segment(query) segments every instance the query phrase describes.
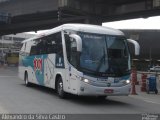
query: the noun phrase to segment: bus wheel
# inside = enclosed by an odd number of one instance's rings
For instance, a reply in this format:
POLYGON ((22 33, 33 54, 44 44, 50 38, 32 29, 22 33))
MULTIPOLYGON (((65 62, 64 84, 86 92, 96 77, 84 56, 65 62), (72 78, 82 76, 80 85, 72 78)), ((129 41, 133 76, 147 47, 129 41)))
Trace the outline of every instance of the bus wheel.
POLYGON ((158 90, 156 88, 155 93, 156 94, 158 94, 158 90))
POLYGON ((25 84, 27 87, 31 85, 30 84, 28 80, 28 74, 26 72, 25 76, 25 80, 24 78, 25 84))
POLYGON ((56 85, 58 96, 61 98, 65 98, 66 94, 63 89, 63 82, 61 77, 59 77, 56 85))

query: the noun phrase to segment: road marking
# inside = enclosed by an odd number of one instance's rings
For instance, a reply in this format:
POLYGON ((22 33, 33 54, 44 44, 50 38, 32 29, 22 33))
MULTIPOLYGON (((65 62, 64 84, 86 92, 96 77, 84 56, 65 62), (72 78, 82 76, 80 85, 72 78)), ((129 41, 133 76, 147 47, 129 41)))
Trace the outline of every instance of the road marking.
POLYGON ((0 76, 1 77, 18 77, 16 76, 0 76))
POLYGON ((160 104, 160 103, 154 102, 149 100, 145 100, 143 101, 148 102, 156 104, 160 104))
POLYGON ((160 104, 160 103, 152 101, 149 99, 145 98, 141 96, 131 96, 132 98, 139 99, 143 101, 155 104, 160 104))
POLYGON ((0 105, 0 112, 1 114, 6 113, 4 114, 10 113, 5 109, 3 109, 5 108, 0 105))

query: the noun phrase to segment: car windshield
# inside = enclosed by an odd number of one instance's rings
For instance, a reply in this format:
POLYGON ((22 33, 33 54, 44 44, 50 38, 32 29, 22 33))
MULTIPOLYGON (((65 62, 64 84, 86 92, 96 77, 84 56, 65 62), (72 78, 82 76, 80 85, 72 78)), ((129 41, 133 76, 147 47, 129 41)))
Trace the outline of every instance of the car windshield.
POLYGON ((124 37, 120 36, 112 36, 96 34, 82 33, 80 33, 80 35, 82 39, 82 52, 80 56, 80 66, 83 72, 85 73, 103 76, 120 76, 126 74, 128 74, 130 70, 129 66, 130 66, 130 59, 127 45, 126 40, 124 37))

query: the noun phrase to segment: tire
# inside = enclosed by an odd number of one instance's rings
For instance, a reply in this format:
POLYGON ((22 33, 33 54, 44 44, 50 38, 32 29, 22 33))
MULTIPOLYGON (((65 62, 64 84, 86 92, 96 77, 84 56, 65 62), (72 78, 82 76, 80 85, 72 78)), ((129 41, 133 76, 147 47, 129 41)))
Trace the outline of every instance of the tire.
POLYGON ((29 74, 25 73, 25 79, 24 77, 25 84, 28 88, 31 84, 28 80, 28 75, 29 74))
POLYGON ((66 94, 63 89, 63 82, 61 77, 59 77, 56 85, 56 89, 57 93, 60 98, 65 98, 66 96, 66 94))
POLYGON ((156 94, 158 94, 158 90, 156 88, 155 93, 156 94))

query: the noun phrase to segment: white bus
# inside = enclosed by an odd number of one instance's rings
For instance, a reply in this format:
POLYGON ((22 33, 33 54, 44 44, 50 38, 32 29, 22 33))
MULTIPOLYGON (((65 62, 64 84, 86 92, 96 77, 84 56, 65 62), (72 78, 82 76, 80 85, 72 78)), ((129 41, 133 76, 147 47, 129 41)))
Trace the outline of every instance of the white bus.
POLYGON ((101 98, 105 98, 106 96, 119 95, 129 95, 131 87, 130 82, 131 65, 130 60, 130 54, 128 49, 128 45, 127 41, 135 45, 135 53, 138 54, 139 52, 139 44, 135 41, 130 39, 126 39, 124 35, 121 31, 105 27, 93 25, 81 24, 65 24, 58 27, 54 28, 48 32, 32 38, 23 41, 23 45, 20 51, 19 62, 19 77, 25 81, 26 87, 32 83, 44 86, 55 89, 60 97, 65 97, 66 93, 87 96, 98 96, 101 98))

